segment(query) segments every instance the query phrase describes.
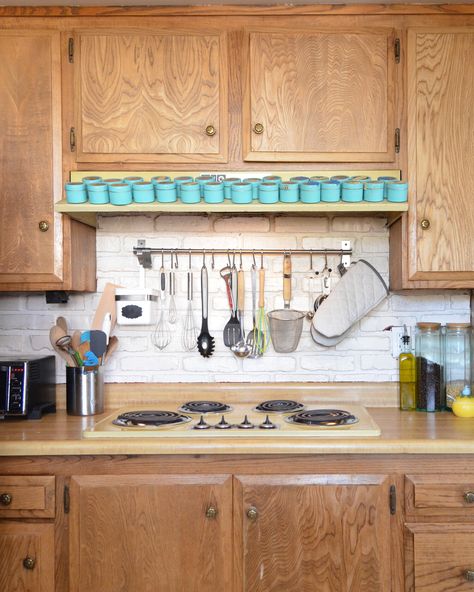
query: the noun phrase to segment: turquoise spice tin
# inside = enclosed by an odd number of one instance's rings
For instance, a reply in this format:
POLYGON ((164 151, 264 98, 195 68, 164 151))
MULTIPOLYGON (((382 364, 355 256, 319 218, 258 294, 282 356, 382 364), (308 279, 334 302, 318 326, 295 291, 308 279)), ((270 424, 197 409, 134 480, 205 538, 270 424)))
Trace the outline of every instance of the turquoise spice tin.
POLYGON ((191 204, 199 203, 201 199, 200 192, 200 188, 198 182, 188 182, 186 183, 182 183, 179 187, 180 198, 182 203, 191 204))
POLYGON ((279 184, 275 182, 261 182, 258 188, 258 198, 260 203, 265 204, 271 204, 279 202, 279 184))
POLYGON ((133 198, 134 202, 139 203, 149 203, 154 202, 155 198, 154 186, 152 182, 141 181, 133 184, 132 187, 133 198))
POLYGON ((109 196, 108 185, 104 182, 100 182, 96 183, 92 183, 87 186, 87 191, 88 195, 89 203, 94 204, 104 204, 109 203, 109 196))
POLYGON ((245 182, 238 182, 231 185, 231 198, 233 203, 240 204, 247 204, 252 202, 252 184, 245 182))
POLYGON ((177 197, 179 198, 181 195, 181 186, 185 183, 189 183, 193 182, 193 177, 189 176, 179 176, 174 178, 174 181, 176 185, 177 197))
POLYGON ((389 202, 406 202, 408 198, 408 183, 403 181, 394 181, 389 183, 388 182, 387 193, 387 198, 389 202))
POLYGON ((384 191, 384 185, 383 181, 368 181, 363 184, 364 188, 363 200, 369 202, 379 202, 383 201, 384 197, 383 195, 384 191))
POLYGON ((252 199, 257 201, 258 197, 258 188, 260 184, 263 181, 259 178, 247 178, 243 181, 250 183, 252 186, 252 199))
POLYGON ((340 184, 336 181, 326 181, 321 183, 321 202, 336 202, 340 201, 340 184))
POLYGON ((165 175, 158 175, 160 176, 155 176, 150 179, 153 184, 155 185, 158 183, 162 182, 171 181, 171 179, 169 176, 165 175))
POLYGON ((371 177, 367 176, 362 175, 358 176, 354 176, 350 179, 353 181, 366 182, 372 180, 371 177))
POLYGON ((224 200, 224 187, 222 183, 214 181, 209 181, 204 186, 204 201, 209 204, 222 203, 224 200))
POLYGON ((293 203, 298 202, 299 198, 299 186, 298 182, 292 181, 284 181, 280 186, 280 201, 283 203, 293 203))
POLYGON ((393 181, 397 181, 398 180, 396 177, 388 176, 379 176, 378 179, 378 181, 382 181, 384 184, 384 199, 387 199, 387 191, 388 183, 393 181))
POLYGON ((294 176, 296 177, 291 177, 290 180, 291 182, 295 182, 299 185, 308 181, 309 181, 309 177, 303 176, 294 176))
POLYGON ((111 205, 127 205, 132 203, 132 188, 130 184, 124 183, 118 183, 109 185, 109 197, 111 205))
POLYGON ((82 181, 86 186, 92 183, 102 182, 102 177, 98 176, 87 176, 89 177, 84 177, 83 176, 82 181))
POLYGON ((231 188, 234 183, 242 182, 240 178, 232 178, 228 177, 230 178, 226 178, 223 180, 224 190, 224 198, 227 199, 231 199, 231 188))
POLYGON ((123 182, 132 186, 134 184, 138 182, 142 182, 144 180, 143 177, 135 176, 128 176, 130 177, 125 177, 123 180, 123 182))
POLYGON ((87 196, 86 185, 81 182, 69 182, 65 184, 66 201, 69 203, 83 203, 87 202, 87 196))
POLYGON ((310 181, 317 181, 321 183, 324 182, 329 181, 329 177, 325 176, 312 176, 311 178, 310 176, 310 181))
POLYGON ((342 201, 347 202, 361 202, 363 198, 363 183, 358 181, 351 180, 342 183, 342 189, 341 193, 342 201))
POLYGON ((108 186, 112 184, 121 183, 123 182, 121 178, 109 178, 107 179, 103 179, 103 182, 107 184, 108 186))
POLYGON ((176 184, 170 180, 165 180, 154 183, 154 188, 157 201, 161 203, 169 203, 176 202, 177 196, 176 184))
POLYGON ((351 180, 351 177, 350 177, 346 175, 334 175, 336 176, 332 176, 330 180, 338 182, 340 184, 342 184, 344 182, 351 180))
POLYGON ((263 177, 262 181, 265 182, 271 182, 276 183, 280 185, 282 183, 282 179, 280 176, 274 175, 271 175, 263 177))
POLYGON ((205 174, 195 177, 195 181, 199 184, 201 197, 204 197, 204 187, 206 183, 213 181, 215 181, 215 175, 205 174))
POLYGON ((320 182, 316 181, 310 181, 300 184, 299 188, 300 192, 300 201, 303 203, 315 203, 320 202, 320 190, 321 186, 320 182))

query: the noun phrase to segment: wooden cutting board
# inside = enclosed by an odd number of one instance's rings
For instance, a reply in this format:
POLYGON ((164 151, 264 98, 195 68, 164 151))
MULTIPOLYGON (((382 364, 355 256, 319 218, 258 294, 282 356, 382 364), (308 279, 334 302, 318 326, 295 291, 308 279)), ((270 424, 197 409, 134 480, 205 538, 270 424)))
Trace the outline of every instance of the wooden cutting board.
POLYGON ((111 333, 116 325, 116 316, 115 293, 118 286, 107 282, 95 313, 91 327, 94 330, 102 330, 102 328, 104 317, 107 313, 111 313, 111 333))

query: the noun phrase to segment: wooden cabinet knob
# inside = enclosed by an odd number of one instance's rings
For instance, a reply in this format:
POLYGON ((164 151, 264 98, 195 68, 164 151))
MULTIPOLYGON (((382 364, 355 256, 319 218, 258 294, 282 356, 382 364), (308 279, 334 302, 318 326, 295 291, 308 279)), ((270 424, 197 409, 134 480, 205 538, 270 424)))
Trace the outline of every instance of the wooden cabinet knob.
POLYGON ((34 569, 36 564, 36 560, 32 557, 28 556, 23 560, 23 566, 25 569, 32 570, 34 569))
POLYGON ((465 502, 470 504, 474 503, 474 493, 473 491, 469 491, 464 493, 464 498, 465 502))
POLYGON ((466 580, 470 582, 474 582, 474 570, 467 570, 464 572, 464 576, 466 580))
POLYGON ((208 125, 205 130, 206 135, 210 136, 214 136, 215 135, 217 130, 216 129, 213 125, 208 125))
POLYGON ((11 504, 12 500, 12 495, 8 493, 5 492, 5 493, 0 494, 0 504, 4 506, 8 506, 11 504))
POLYGON ((263 124, 259 123, 256 123, 253 129, 254 133, 259 135, 263 133, 264 129, 264 128, 263 124))
POLYGON ((249 520, 254 521, 256 520, 258 516, 258 512, 257 508, 253 507, 250 507, 247 511, 247 518, 248 516, 249 520))
POLYGON ((210 506, 206 511, 206 517, 212 519, 216 518, 218 511, 216 507, 210 506))
POLYGON ((44 232, 48 231, 49 227, 49 223, 46 221, 43 220, 39 222, 38 226, 40 231, 43 232, 44 232))
POLYGON ((421 228, 425 230, 429 229, 431 224, 429 220, 427 219, 422 219, 420 223, 421 228))

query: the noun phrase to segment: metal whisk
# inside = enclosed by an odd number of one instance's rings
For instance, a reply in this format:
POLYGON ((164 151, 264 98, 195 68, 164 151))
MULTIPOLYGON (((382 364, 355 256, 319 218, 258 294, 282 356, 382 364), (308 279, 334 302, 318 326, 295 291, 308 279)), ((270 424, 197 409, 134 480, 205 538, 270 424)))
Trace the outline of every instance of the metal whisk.
POLYGON ((182 341, 184 349, 189 352, 195 350, 197 346, 197 338, 199 334, 199 328, 196 323, 193 310, 193 274, 191 268, 191 254, 189 254, 189 267, 187 275, 187 310, 184 322, 183 329, 182 341))
POLYGON ((165 316, 166 283, 166 276, 164 266, 164 255, 162 250, 162 263, 160 269, 160 304, 159 317, 152 337, 152 341, 155 347, 157 347, 160 351, 165 349, 169 344, 171 340, 171 335, 168 322, 165 316))

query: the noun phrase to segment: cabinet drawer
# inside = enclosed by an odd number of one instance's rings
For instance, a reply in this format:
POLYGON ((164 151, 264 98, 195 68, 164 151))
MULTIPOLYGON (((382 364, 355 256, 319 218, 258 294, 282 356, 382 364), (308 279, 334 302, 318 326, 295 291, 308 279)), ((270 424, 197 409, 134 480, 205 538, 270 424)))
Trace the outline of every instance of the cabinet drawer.
POLYGON ((405 532, 406 544, 405 550, 406 564, 406 592, 466 592, 474 589, 474 526, 439 524, 408 524, 405 532))
POLYGON ((474 520, 474 475, 466 474, 439 475, 435 474, 432 475, 406 475, 406 513, 421 516, 446 516, 450 518, 458 516, 467 517, 471 516, 474 520))
POLYGON ((0 517, 41 517, 50 518, 55 516, 55 476, 0 476, 0 517))

